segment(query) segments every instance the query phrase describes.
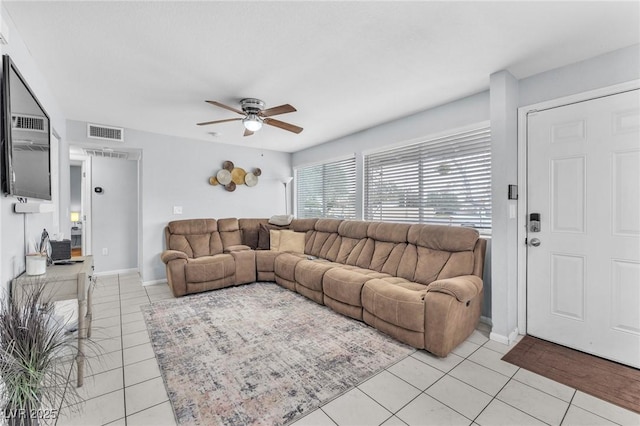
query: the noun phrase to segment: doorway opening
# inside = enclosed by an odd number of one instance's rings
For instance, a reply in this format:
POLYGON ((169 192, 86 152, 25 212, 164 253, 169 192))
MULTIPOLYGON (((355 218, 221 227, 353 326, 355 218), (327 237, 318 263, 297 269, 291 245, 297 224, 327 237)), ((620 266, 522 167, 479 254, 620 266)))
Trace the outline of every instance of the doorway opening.
POLYGON ((92 255, 91 243, 91 157, 84 155, 72 154, 70 157, 70 203, 69 207, 71 228, 70 229, 72 257, 92 255))

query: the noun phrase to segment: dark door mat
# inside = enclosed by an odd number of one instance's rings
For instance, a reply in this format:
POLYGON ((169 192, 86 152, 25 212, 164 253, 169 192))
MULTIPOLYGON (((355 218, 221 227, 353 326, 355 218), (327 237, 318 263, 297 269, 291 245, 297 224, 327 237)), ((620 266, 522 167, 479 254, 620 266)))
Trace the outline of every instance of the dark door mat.
POLYGON ((640 414, 640 370, 575 350, 527 335, 501 359, 505 361, 581 391, 640 414))

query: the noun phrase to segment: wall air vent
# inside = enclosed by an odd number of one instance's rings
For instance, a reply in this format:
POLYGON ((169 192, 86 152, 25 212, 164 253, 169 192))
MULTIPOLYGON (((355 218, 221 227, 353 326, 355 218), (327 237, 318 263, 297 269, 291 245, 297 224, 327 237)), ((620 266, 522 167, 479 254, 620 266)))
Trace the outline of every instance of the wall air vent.
POLYGON ((108 148, 97 149, 89 148, 83 148, 84 154, 96 157, 107 158, 122 159, 126 160, 129 156, 129 152, 116 151, 112 149, 108 148))
POLYGON ((12 114, 11 121, 12 125, 12 129, 22 130, 29 131, 35 131, 44 133, 48 131, 45 121, 44 117, 38 116, 12 114))
POLYGON ((91 139, 96 139, 113 141, 124 142, 123 136, 124 130, 125 129, 116 127, 106 126, 91 124, 87 124, 87 137, 91 139))

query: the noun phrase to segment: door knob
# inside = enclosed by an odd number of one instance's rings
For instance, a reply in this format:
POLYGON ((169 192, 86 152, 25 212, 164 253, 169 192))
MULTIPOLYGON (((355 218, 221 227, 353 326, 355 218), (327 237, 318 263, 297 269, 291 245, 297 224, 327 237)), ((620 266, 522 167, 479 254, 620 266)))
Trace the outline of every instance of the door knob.
POLYGON ((530 241, 530 245, 534 247, 536 247, 540 246, 541 242, 538 238, 532 238, 530 241))

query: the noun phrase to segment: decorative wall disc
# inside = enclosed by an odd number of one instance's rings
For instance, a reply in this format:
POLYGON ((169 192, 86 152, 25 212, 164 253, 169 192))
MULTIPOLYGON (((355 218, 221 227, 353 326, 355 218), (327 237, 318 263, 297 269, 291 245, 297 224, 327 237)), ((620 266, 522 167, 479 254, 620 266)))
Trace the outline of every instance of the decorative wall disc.
POLYGON ((244 182, 248 187, 252 187, 256 185, 258 182, 258 177, 253 173, 248 173, 245 175, 244 182))
POLYGON ((234 168, 235 167, 233 162, 228 160, 223 162, 223 169, 228 170, 230 173, 234 168))
POLYGON ((216 176, 217 180, 220 184, 225 185, 229 184, 232 180, 232 178, 231 174, 228 170, 224 169, 223 169, 219 171, 218 172, 216 176))
POLYGON ((225 185, 225 189, 230 192, 231 192, 235 191, 236 187, 236 183, 232 181, 225 185))
POLYGON ((210 185, 214 185, 214 186, 219 184, 218 179, 217 181, 217 177, 213 176, 211 177, 210 177, 209 181, 210 185))
POLYGON ((256 168, 253 170, 253 174, 257 177, 261 175, 261 170, 260 168, 256 168))
POLYGON ((240 168, 234 168, 231 172, 231 177, 233 182, 237 185, 241 185, 245 183, 245 178, 246 172, 244 169, 240 168))

